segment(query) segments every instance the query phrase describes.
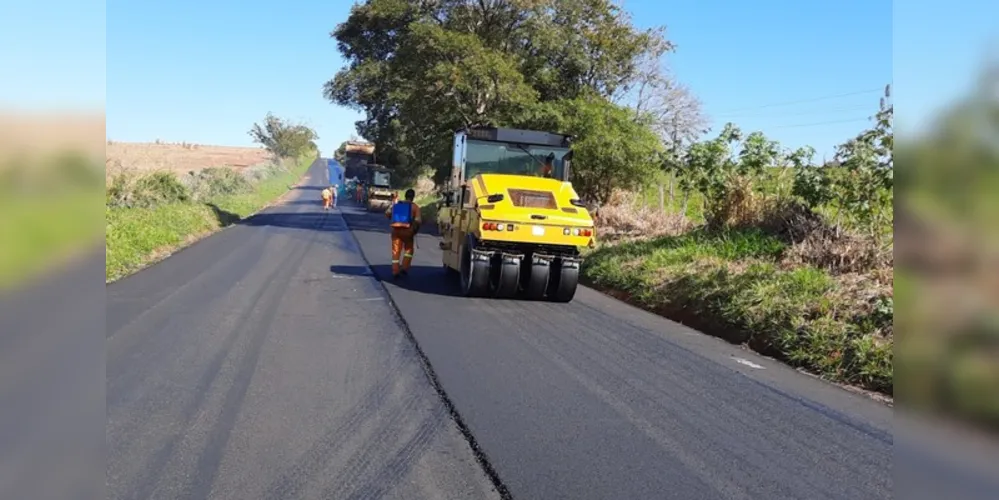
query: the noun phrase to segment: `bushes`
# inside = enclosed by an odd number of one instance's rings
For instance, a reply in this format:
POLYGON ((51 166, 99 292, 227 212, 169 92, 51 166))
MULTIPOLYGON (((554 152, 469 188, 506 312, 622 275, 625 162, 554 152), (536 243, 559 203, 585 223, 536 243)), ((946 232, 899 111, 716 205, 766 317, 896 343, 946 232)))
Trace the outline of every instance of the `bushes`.
POLYGON ((154 172, 143 175, 136 175, 128 173, 119 173, 112 178, 110 185, 106 187, 106 206, 116 208, 148 208, 167 203, 186 202, 192 200, 190 191, 176 176, 169 172, 154 172))
POLYGON ((99 193, 96 183, 102 169, 98 159, 82 153, 63 151, 53 154, 29 154, 0 158, 0 221, 0 290, 5 292, 29 281, 33 278, 56 269, 69 258, 96 245, 102 233, 96 200, 99 193))
POLYGON ((780 358, 833 380, 856 384, 877 391, 892 393, 892 352, 891 329, 893 318, 889 289, 855 275, 838 276, 809 265, 788 266, 785 258, 794 248, 777 237, 757 228, 715 233, 704 228, 681 236, 670 236, 603 247, 591 253, 584 264, 584 275, 595 285, 606 290, 624 292, 624 298, 655 312, 684 321, 709 333, 740 343, 747 343, 756 350, 780 358), (871 291, 867 301, 857 300, 857 289, 871 291))
POLYGON ((192 193, 194 200, 205 202, 219 196, 247 193, 252 189, 252 183, 242 174, 227 168, 215 167, 191 173, 183 179, 192 193))
POLYGON ((155 172, 142 175, 127 172, 112 174, 106 185, 106 280, 113 280, 132 272, 156 258, 205 234, 234 223, 256 211, 284 192, 314 162, 315 156, 306 154, 296 160, 262 164, 238 171, 226 168, 210 168, 178 177, 168 172, 155 172))
POLYGON ((676 168, 680 189, 700 200, 704 224, 697 226, 684 214, 671 214, 619 202, 600 208, 598 235, 627 236, 630 241, 592 251, 583 268, 584 276, 594 284, 656 312, 774 356, 828 378, 889 394, 893 393, 893 260, 892 253, 893 187, 891 169, 891 107, 882 103, 877 125, 839 148, 835 164, 812 167, 810 147, 788 152, 759 132, 745 136, 731 123, 715 138, 692 145, 676 168))

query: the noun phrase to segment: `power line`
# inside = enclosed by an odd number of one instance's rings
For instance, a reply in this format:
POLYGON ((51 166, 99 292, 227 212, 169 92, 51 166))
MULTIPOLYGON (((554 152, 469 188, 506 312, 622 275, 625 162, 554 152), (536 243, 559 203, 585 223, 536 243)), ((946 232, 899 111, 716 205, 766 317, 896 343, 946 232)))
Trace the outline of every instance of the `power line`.
POLYGON ((823 109, 815 109, 792 113, 764 114, 743 113, 723 114, 718 117, 719 119, 740 118, 771 118, 789 116, 797 116, 821 114, 834 113, 848 111, 856 111, 868 109, 872 109, 872 106, 866 104, 836 108, 821 110, 823 109))
POLYGON ((877 92, 882 92, 883 88, 876 88, 867 90, 857 91, 841 94, 824 96, 799 100, 774 103, 751 107, 734 109, 723 112, 722 114, 726 114, 745 111, 790 105, 797 104, 806 103, 851 96, 867 94, 877 92))
POLYGON ((827 121, 821 122, 810 123, 790 125, 771 127, 780 129, 783 128, 795 128, 817 126, 830 124, 847 123, 852 123, 857 122, 866 121, 870 120, 870 117, 865 117, 863 118, 858 118, 842 120, 827 121))

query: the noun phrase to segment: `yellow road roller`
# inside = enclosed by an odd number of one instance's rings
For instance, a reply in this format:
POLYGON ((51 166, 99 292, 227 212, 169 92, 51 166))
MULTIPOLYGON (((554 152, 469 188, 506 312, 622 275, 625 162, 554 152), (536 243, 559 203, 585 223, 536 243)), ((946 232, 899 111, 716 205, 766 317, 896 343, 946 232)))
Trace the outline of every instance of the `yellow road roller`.
POLYGON ((575 296, 581 263, 581 249, 594 244, 596 235, 593 219, 569 181, 572 153, 570 136, 556 133, 493 127, 467 127, 454 132, 452 154, 452 172, 437 214, 444 268, 459 279, 464 296, 513 298, 517 297, 568 303, 575 296))
POLYGON ((367 164, 368 170, 366 192, 366 204, 368 211, 383 211, 390 208, 393 194, 390 181, 391 171, 384 166, 375 164, 367 164))

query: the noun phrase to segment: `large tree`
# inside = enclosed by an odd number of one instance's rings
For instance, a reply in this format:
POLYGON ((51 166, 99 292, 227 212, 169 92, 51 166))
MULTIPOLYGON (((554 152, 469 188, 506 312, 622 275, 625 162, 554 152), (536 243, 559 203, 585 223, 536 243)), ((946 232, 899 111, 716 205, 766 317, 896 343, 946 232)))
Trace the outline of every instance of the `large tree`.
MULTIPOLYGON (((359 134, 375 142, 380 152, 391 152, 399 176, 413 178, 428 167, 443 173, 448 169, 450 136, 457 127, 478 124, 529 128, 547 120, 549 126, 579 129, 581 145, 588 144, 586 134, 602 134, 603 147, 580 152, 575 170, 586 187, 587 166, 646 165, 659 145, 623 132, 649 126, 644 120, 625 125, 608 99, 635 83, 642 55, 664 44, 661 30, 638 30, 632 26, 626 14, 609 0, 369 0, 353 7, 350 16, 332 34, 348 63, 325 87, 325 95, 336 103, 362 111, 366 118, 356 124, 359 134), (575 104, 579 115, 601 108, 611 113, 601 126, 584 127, 548 119, 553 112, 567 116, 575 104)), ((594 189, 581 188, 585 196, 602 197, 594 189)), ((636 180, 626 175, 621 185, 630 185, 636 180)), ((571 133, 568 129, 549 130, 571 133)))
POLYGON ((309 153, 318 152, 318 148, 315 142, 318 138, 317 132, 303 124, 287 121, 268 113, 265 118, 262 126, 258 123, 254 124, 248 133, 253 139, 279 158, 294 158, 309 153))

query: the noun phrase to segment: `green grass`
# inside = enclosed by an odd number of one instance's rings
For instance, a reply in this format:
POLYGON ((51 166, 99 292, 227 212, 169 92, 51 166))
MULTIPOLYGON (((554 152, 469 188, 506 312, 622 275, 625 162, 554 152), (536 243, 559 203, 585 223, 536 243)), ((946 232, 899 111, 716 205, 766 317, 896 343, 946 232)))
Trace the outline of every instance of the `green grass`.
POLYGON ((0 196, 0 242, 0 289, 15 286, 34 276, 43 272, 55 263, 92 243, 96 245, 101 237, 99 191, 74 190, 57 196, 51 197, 34 196, 30 197, 0 196))
MULTIPOLYGON (((678 182, 674 181, 674 192, 672 201, 669 194, 669 175, 665 173, 659 173, 653 181, 641 191, 636 202, 647 207, 659 207, 659 185, 663 185, 663 194, 664 208, 667 213, 676 214, 683 212, 684 193, 680 189, 678 182)), ((689 193, 685 215, 694 222, 703 222, 702 203, 702 195, 695 190, 689 193)))
POLYGON ((425 197, 420 197, 415 200, 416 204, 421 208, 421 217, 425 225, 426 224, 436 224, 438 207, 436 203, 439 199, 434 196, 423 196, 425 197))
POLYGON ((36 276, 57 268, 76 253, 95 248, 101 235, 99 192, 100 173, 102 169, 95 159, 84 154, 66 150, 49 155, 17 157, 0 161, 0 290, 15 287, 36 276))
POLYGON ((312 163, 312 158, 297 161, 291 169, 265 179, 254 185, 249 192, 215 196, 206 201, 176 201, 141 207, 106 207, 106 281, 113 281, 136 271, 163 254, 176 249, 204 235, 222 228, 254 213, 288 191, 288 186, 297 182, 312 163), (219 217, 209 204, 214 204, 225 217, 219 217))
POLYGON ((681 237, 667 237, 603 247, 588 254, 583 271, 586 280, 599 288, 613 292, 640 306, 691 325, 734 342, 745 343, 759 352, 774 356, 834 381, 848 383, 890 394, 892 390, 892 342, 883 340, 876 332, 892 322, 892 316, 857 316, 853 307, 835 293, 837 284, 825 271, 810 267, 783 269, 777 263, 786 246, 782 241, 755 230, 713 234, 699 230, 681 237))

